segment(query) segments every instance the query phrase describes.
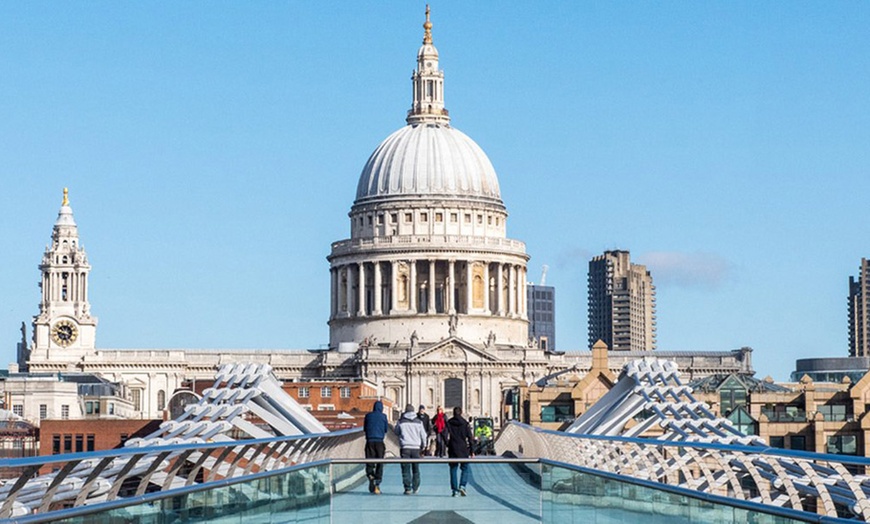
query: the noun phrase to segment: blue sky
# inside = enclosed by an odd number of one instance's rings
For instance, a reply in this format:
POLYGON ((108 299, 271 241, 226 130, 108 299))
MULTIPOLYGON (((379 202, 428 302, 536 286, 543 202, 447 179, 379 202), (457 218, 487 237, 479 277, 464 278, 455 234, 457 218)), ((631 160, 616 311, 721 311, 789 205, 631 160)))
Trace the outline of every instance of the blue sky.
MULTIPOLYGON (((586 348, 586 272, 589 257, 608 249, 630 249, 634 261, 648 263, 657 286, 659 349, 716 351, 751 345, 758 375, 785 379, 799 357, 847 355, 847 281, 870 251, 867 195, 870 191, 870 4, 862 2, 668 2, 546 3, 433 2, 433 35, 446 76, 445 97, 455 126, 479 142, 496 169, 509 213, 508 236, 527 242, 530 280, 537 281, 543 264, 549 265, 548 283, 557 287, 557 339, 561 350, 586 348)), ((329 245, 349 235, 348 213, 361 167, 379 142, 402 124, 411 99, 410 75, 422 34, 423 2, 329 3, 314 2, 3 3, 0 8, 0 240, 4 246, 0 286, 0 362, 12 362, 20 324, 38 312, 38 265, 66 185, 92 269, 91 310, 101 319, 96 340, 101 348, 305 348, 327 343, 329 245)))

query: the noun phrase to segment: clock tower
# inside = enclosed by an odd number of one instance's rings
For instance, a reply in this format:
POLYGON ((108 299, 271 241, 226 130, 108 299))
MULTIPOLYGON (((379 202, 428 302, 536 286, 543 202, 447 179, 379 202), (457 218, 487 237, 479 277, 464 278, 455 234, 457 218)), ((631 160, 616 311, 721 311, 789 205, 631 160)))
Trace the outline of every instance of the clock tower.
POLYGON ((41 300, 38 313, 33 322, 33 341, 28 361, 32 370, 64 370, 79 361, 85 353, 90 353, 94 351, 97 318, 91 316, 88 298, 88 276, 90 268, 84 248, 80 245, 78 231, 69 202, 68 190, 64 188, 62 205, 52 231, 51 242, 46 248, 39 268, 41 272, 41 300))

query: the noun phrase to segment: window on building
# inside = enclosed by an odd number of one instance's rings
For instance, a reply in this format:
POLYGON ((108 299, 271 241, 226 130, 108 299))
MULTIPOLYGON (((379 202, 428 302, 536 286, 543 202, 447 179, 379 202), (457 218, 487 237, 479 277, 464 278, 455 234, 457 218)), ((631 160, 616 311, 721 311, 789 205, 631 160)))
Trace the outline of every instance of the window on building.
POLYGON ((131 389, 131 393, 133 405, 133 409, 136 411, 142 411, 142 389, 131 389))
POLYGON ((466 223, 470 223, 472 219, 472 215, 470 213, 466 213, 464 216, 464 220, 466 223))
POLYGON ((782 436, 770 436, 769 439, 769 443, 771 447, 779 448, 784 449, 785 447, 785 438, 782 436))
POLYGON ((458 213, 451 213, 450 216, 450 220, 453 224, 454 223, 458 222, 458 213))
POLYGON ((488 216, 487 219, 487 223, 488 225, 492 225, 493 220, 491 219, 493 218, 492 216, 488 216))
POLYGON ((91 434, 90 434, 86 436, 86 451, 94 451, 95 449, 95 435, 91 434))
POLYGON ((63 437, 63 447, 64 453, 71 453, 73 448, 72 447, 72 435, 70 434, 65 434, 63 437))
POLYGON ((24 415, 23 405, 21 404, 14 404, 13 406, 13 410, 12 410, 14 414, 20 417, 23 417, 24 415))
POLYGON ((61 436, 58 434, 54 434, 52 438, 52 454, 56 455, 61 453, 61 436))
POLYGON ((834 435, 827 438, 827 453, 834 454, 853 455, 857 455, 857 439, 855 435, 834 435))
MULTIPOLYGON (((115 413, 115 404, 109 401, 108 406, 108 414, 110 415, 114 415, 115 413)), ((96 410, 97 413, 99 413, 99 403, 97 403, 96 410)))
POLYGON ((391 219, 391 223, 397 223, 398 221, 398 215, 397 213, 393 213, 390 215, 391 219))
POLYGON ((719 387, 720 401, 720 414, 727 417, 736 407, 745 405, 747 397, 746 386, 735 377, 731 376, 719 387))
POLYGON ((733 409, 727 418, 733 423, 736 429, 747 435, 753 435, 757 434, 757 426, 756 422, 746 410, 744 405, 740 405, 733 409))
POLYGON ((367 220, 369 226, 371 226, 373 222, 373 218, 372 215, 368 215, 367 220))
POLYGON ((39 407, 39 419, 44 421, 47 417, 47 405, 45 404, 40 404, 39 407))
POLYGON ((435 213, 435 221, 441 223, 439 222, 443 222, 443 213, 439 212, 435 213))
POLYGON ((542 422, 560 422, 569 421, 574 419, 574 408, 573 403, 567 403, 563 404, 553 404, 542 407, 541 416, 542 422))
POLYGON ((159 390, 157 394, 157 410, 161 410, 165 409, 166 405, 166 395, 165 391, 161 390, 159 390))
POLYGON ((483 222, 483 215, 478 214, 477 217, 477 222, 478 224, 482 224, 483 222))
POLYGON ((340 397, 343 398, 350 398, 351 396, 351 388, 348 386, 344 386, 340 388, 340 397))
POLYGON ((325 411, 334 411, 335 409, 334 405, 332 404, 322 404, 318 406, 318 410, 325 411))
POLYGON ((496 226, 499 226, 500 224, 500 218, 498 217, 496 217, 496 223, 495 221, 496 226))
POLYGON ((321 397, 324 398, 330 398, 332 395, 332 387, 328 386, 325 386, 321 387, 321 397))
POLYGON ((80 434, 76 434, 75 437, 75 450, 78 454, 79 453, 84 451, 84 435, 80 434))
POLYGON ((310 394, 310 388, 307 386, 302 386, 304 387, 299 387, 298 392, 299 399, 300 398, 309 398, 310 394))
POLYGON ((61 418, 64 420, 68 420, 70 415, 70 406, 65 404, 61 406, 61 418))
POLYGON ((421 213, 420 217, 420 221, 423 222, 427 222, 428 220, 428 214, 426 213, 421 213))
POLYGON ((806 451, 806 437, 803 435, 792 435, 790 438, 790 449, 795 450, 806 451))
POLYGON ((846 405, 819 405, 817 411, 823 415, 825 421, 846 421, 846 405))

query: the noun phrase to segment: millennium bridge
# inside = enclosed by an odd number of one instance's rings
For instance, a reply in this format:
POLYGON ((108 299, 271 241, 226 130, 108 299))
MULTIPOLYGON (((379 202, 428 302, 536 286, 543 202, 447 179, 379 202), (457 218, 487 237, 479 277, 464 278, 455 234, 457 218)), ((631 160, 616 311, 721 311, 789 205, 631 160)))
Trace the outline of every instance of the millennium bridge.
POLYGON ((611 523, 637 521, 646 523, 723 523, 850 522, 870 520, 870 478, 866 474, 870 459, 772 449, 759 438, 742 434, 695 399, 672 362, 650 358, 628 363, 611 391, 564 431, 548 431, 510 421, 495 438, 496 456, 461 460, 418 459, 423 483, 418 493, 404 496, 399 469, 398 444, 393 435, 387 442, 387 459, 364 460, 364 436, 361 429, 330 432, 284 392, 268 366, 249 364, 225 365, 199 402, 146 438, 128 441, 123 448, 103 451, 0 460, 0 522, 125 523, 320 523, 363 522, 611 523), (451 497, 447 462, 470 462, 471 479, 466 496, 451 497), (365 463, 385 462, 382 495, 368 493, 365 463))

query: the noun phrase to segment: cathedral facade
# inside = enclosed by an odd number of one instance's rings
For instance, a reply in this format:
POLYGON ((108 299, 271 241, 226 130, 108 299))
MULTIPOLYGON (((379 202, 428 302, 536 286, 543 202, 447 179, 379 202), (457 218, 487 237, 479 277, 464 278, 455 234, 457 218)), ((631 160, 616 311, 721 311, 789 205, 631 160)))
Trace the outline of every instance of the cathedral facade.
MULTIPOLYGON (((567 369, 582 375, 592 364, 590 352, 556 353, 542 350, 529 340, 526 300, 526 245, 507 237, 507 214, 493 165, 475 142, 452 126, 444 101, 444 73, 440 68, 428 12, 412 80, 412 103, 404 126, 379 144, 362 170, 350 214, 350 238, 333 243, 328 257, 330 274, 329 351, 269 350, 97 349, 96 341, 97 319, 91 315, 87 291, 90 268, 66 194, 40 267, 42 300, 33 324, 33 339, 18 361, 32 372, 77 371, 95 373, 126 385, 136 414, 150 418, 160 417, 172 394, 188 380, 212 380, 216 368, 225 362, 266 362, 282 380, 367 380, 377 386, 378 395, 392 399, 398 405, 461 406, 473 416, 490 415, 500 424, 505 416, 516 417, 519 407, 512 403, 518 388, 567 369)), ((672 355, 690 377, 721 372, 751 372, 750 349, 716 353, 672 355)), ((637 357, 627 351, 609 360, 617 373, 626 360, 637 357)))

